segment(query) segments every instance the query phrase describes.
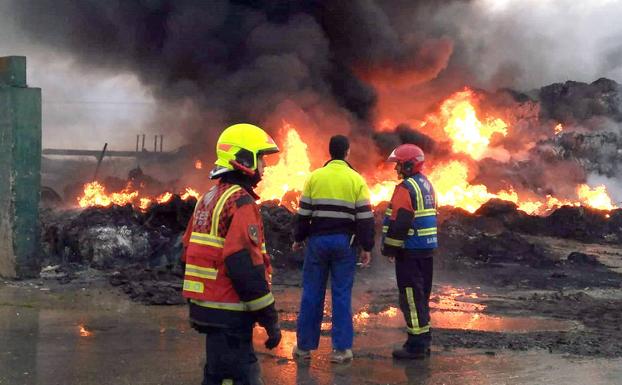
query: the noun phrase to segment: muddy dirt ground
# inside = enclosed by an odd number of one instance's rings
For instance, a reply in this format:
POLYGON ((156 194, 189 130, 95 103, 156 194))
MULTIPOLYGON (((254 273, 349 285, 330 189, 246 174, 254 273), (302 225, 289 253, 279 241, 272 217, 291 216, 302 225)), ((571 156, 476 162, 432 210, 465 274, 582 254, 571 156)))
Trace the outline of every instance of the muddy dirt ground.
MULTIPOLYGON (((427 363, 402 363, 391 360, 391 350, 405 340, 403 317, 398 308, 393 265, 375 249, 371 268, 358 270, 353 296, 355 331, 355 362, 347 368, 332 367, 326 358, 330 350, 330 294, 327 298, 320 349, 309 366, 300 366, 291 359, 301 288, 301 255, 289 252, 292 214, 277 206, 263 206, 268 242, 274 264, 273 287, 284 333, 283 345, 271 353, 262 348, 263 331, 257 327, 255 343, 269 384, 465 384, 532 384, 536 383, 577 384, 587 383, 587 373, 599 373, 603 384, 622 383, 622 306, 622 209, 606 217, 601 213, 579 208, 564 208, 545 218, 530 217, 504 202, 491 202, 473 215, 457 210, 441 212, 440 239, 441 249, 437 250, 432 298, 433 356, 427 363)), ((198 384, 203 355, 201 338, 188 327, 185 302, 180 293, 184 267, 178 262, 180 230, 188 207, 180 204, 160 207, 143 217, 130 210, 97 210, 49 216, 46 227, 48 259, 38 280, 0 282, 0 384, 96 384, 111 371, 120 371, 116 384, 198 384), (57 376, 50 357, 88 361, 87 370, 77 369, 57 376), (119 365, 129 365, 128 370, 119 370, 119 365), (96 248, 102 242, 111 247, 96 248), (66 340, 75 341, 63 348, 66 340), (172 348, 176 358, 169 357, 172 348), (136 363, 136 350, 141 357, 136 363)))

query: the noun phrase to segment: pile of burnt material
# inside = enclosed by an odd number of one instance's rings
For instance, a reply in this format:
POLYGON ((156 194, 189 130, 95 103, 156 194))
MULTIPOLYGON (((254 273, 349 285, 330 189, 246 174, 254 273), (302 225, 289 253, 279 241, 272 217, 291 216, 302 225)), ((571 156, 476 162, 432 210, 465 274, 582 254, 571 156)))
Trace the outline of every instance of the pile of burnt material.
POLYGON ((622 242, 622 210, 606 212, 583 207, 561 207, 547 216, 531 216, 517 209, 516 204, 492 199, 473 214, 459 209, 441 209, 440 216, 438 264, 447 271, 459 271, 466 275, 486 274, 488 283, 500 286, 516 286, 528 288, 554 288, 598 286, 619 286, 621 277, 602 264, 600 256, 592 254, 593 244, 599 244, 601 249, 615 251, 622 242))
POLYGON ((303 257, 302 252, 292 252, 291 247, 294 241, 293 233, 294 217, 294 213, 287 208, 279 204, 275 201, 262 202, 260 209, 265 231, 267 249, 272 258, 273 265, 277 268, 294 268, 302 265, 303 257))
POLYGON ((42 264, 44 268, 63 272, 70 271, 72 274, 62 274, 58 277, 61 282, 70 282, 74 270, 92 268, 109 273, 111 283, 122 288, 132 299, 149 304, 174 304, 184 302, 180 295, 182 278, 179 256, 182 250, 181 238, 197 201, 193 199, 185 201, 175 195, 168 203, 153 205, 144 212, 135 209, 130 205, 125 206, 95 207, 82 210, 69 210, 43 209, 40 214, 42 231, 42 264))
MULTIPOLYGON (((135 209, 128 205, 80 210, 59 210, 45 209, 41 211, 43 255, 43 267, 55 266, 88 267, 109 273, 112 284, 119 286, 132 298, 143 302, 157 304, 170 304, 182 301, 178 295, 183 275, 183 267, 179 259, 182 251, 181 239, 195 204, 194 200, 184 201, 176 196, 167 203, 154 205, 144 212, 135 209)), ((466 266, 495 267, 513 264, 544 269, 558 269, 561 264, 576 266, 599 266, 598 257, 577 249, 569 250, 565 256, 553 251, 544 237, 566 238, 574 241, 618 245, 622 242, 622 209, 608 213, 581 207, 563 207, 544 217, 531 216, 519 210, 513 203, 491 200, 473 214, 454 208, 441 208, 439 215, 439 251, 437 261, 443 268, 459 270, 466 266)), ((303 258, 301 252, 292 252, 294 212, 276 202, 263 202, 260 208, 265 230, 267 248, 275 268, 274 281, 280 283, 284 271, 301 268, 303 258)), ((379 232, 385 204, 375 208, 379 232)), ((569 275, 568 271, 556 271, 550 274, 569 275)))
POLYGON ((41 211, 42 240, 45 262, 50 264, 69 263, 85 264, 98 269, 109 269, 133 263, 139 263, 149 266, 165 265, 173 262, 178 258, 181 245, 181 236, 193 211, 196 200, 183 201, 177 195, 165 204, 152 205, 147 211, 143 212, 134 209, 131 205, 105 207, 94 207, 81 210, 65 210, 45 209, 41 211))
MULTIPOLYGON (((132 299, 149 304, 175 304, 183 301, 180 295, 184 269, 179 258, 182 252, 182 237, 196 203, 194 199, 185 201, 176 196, 166 203, 153 205, 143 212, 128 205, 70 210, 42 209, 40 217, 42 229, 42 263, 44 270, 56 272, 61 282, 70 282, 76 270, 92 268, 109 273, 111 284, 121 287, 132 299)), ((273 202, 266 202, 260 206, 265 227, 267 248, 276 269, 293 268, 301 265, 302 257, 300 253, 291 252, 293 213, 286 208, 273 202)))
POLYGON ((497 233, 503 230, 533 235, 554 237, 571 239, 584 242, 618 244, 622 243, 622 210, 604 211, 585 207, 565 206, 558 208, 546 216, 532 216, 520 211, 514 203, 493 199, 480 207, 473 215, 458 209, 452 209, 440 220, 447 226, 459 223, 467 227, 497 233))

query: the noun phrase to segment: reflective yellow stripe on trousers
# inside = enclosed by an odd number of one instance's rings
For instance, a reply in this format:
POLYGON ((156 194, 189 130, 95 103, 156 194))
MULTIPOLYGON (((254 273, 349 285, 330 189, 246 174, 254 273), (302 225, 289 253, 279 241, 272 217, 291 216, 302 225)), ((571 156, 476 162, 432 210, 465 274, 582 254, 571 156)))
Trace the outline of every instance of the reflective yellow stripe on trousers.
POLYGON ((405 288, 409 310, 409 315, 411 322, 412 327, 407 326, 408 333, 412 334, 417 335, 429 332, 431 326, 427 325, 423 327, 420 327, 417 313, 415 301, 414 294, 412 287, 407 287, 405 288))

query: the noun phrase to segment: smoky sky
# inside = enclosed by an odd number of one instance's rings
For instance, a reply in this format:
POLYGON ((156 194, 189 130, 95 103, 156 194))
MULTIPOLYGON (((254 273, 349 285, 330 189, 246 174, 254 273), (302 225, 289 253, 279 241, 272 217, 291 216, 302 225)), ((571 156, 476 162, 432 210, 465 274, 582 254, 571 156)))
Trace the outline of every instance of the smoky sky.
MULTIPOLYGON (((376 94, 372 86, 360 77, 356 71, 370 72, 391 68, 396 69, 413 66, 423 74, 439 64, 434 52, 428 53, 426 60, 414 61, 429 35, 414 37, 395 29, 389 16, 377 2, 372 0, 348 2, 320 1, 213 1, 163 0, 121 1, 21 0, 12 2, 11 10, 23 32, 32 40, 71 56, 84 68, 92 68, 133 72, 159 101, 178 106, 189 99, 200 114, 216 126, 240 120, 265 121, 283 101, 292 101, 304 110, 327 109, 344 117, 352 128, 368 128, 376 101, 376 94)), ((428 2, 401 3, 412 10, 428 2)))
POLYGON ((622 15, 622 6, 612 1, 499 1, 485 0, 463 1, 361 0, 357 1, 285 0, 255 1, 225 0, 111 0, 7 0, 6 14, 29 41, 54 52, 56 58, 71 58, 77 77, 60 83, 80 82, 80 74, 132 74, 159 103, 149 123, 165 133, 186 132, 209 143, 223 126, 232 122, 247 121, 274 126, 290 115, 295 115, 316 130, 370 134, 380 93, 379 84, 388 89, 388 93, 419 100, 412 113, 422 115, 441 98, 467 85, 493 90, 502 86, 527 91, 556 81, 577 80, 590 82, 603 75, 616 79, 622 73, 621 27, 617 21, 622 15))

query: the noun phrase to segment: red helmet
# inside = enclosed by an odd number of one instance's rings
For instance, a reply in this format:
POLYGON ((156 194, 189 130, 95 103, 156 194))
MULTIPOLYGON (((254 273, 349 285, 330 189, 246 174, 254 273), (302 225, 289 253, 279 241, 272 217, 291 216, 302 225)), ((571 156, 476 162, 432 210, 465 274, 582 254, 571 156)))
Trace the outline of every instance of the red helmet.
POLYGON ((402 165, 402 173, 407 176, 413 175, 421 171, 425 160, 424 153, 421 148, 413 144, 402 144, 393 150, 386 162, 396 162, 402 165))

